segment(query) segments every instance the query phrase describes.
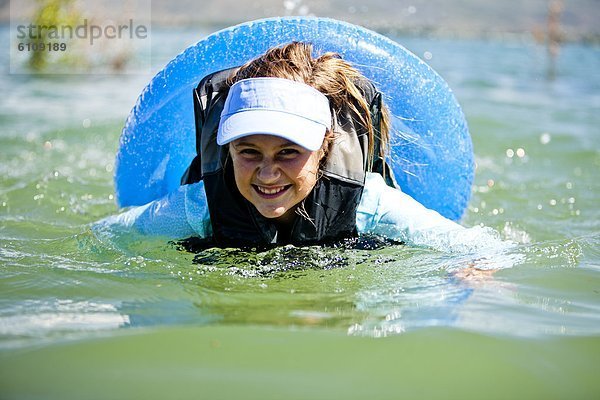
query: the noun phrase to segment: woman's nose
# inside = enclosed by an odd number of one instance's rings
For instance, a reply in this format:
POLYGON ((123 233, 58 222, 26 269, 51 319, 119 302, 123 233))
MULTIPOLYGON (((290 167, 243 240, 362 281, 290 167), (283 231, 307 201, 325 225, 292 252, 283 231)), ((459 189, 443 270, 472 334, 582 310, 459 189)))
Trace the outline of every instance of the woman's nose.
POLYGON ((276 181, 280 176, 280 170, 278 164, 273 160, 268 159, 264 159, 262 163, 260 164, 258 169, 257 176, 262 182, 266 183, 270 183, 276 181))

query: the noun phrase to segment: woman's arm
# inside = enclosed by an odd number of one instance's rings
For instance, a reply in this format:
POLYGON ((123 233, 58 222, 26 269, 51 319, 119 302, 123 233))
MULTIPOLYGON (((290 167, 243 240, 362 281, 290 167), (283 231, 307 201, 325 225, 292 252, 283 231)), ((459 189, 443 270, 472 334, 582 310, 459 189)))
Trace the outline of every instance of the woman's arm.
POLYGON ((211 236, 212 232, 203 181, 195 184, 180 186, 177 191, 171 193, 160 199, 151 202, 145 205, 131 208, 123 213, 105 218, 94 224, 93 229, 107 230, 117 232, 129 231, 152 236, 163 236, 173 239, 181 239, 193 236, 204 238, 211 236))
POLYGON ((357 211, 357 226, 360 233, 369 233, 383 236, 409 244, 428 247, 444 251, 467 253, 490 248, 507 247, 507 243, 502 241, 493 229, 480 227, 466 228, 442 216, 435 211, 428 209, 411 197, 397 189, 387 186, 380 174, 368 173, 362 199, 357 211))

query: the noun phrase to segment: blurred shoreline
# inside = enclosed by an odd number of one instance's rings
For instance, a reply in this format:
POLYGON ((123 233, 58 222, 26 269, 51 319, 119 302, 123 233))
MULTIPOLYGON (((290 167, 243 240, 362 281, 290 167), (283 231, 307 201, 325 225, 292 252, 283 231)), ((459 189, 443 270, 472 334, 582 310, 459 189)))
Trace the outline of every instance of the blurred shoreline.
MULTIPOLYGON (((312 15, 332 18, 364 26, 379 32, 400 35, 460 38, 527 38, 542 42, 546 40, 549 29, 548 24, 550 0, 506 0, 502 2, 493 0, 414 0, 410 1, 368 0, 262 0, 241 2, 237 0, 181 0, 177 1, 151 0, 152 26, 157 27, 207 27, 215 30, 254 19, 293 15, 312 15)), ((558 20, 561 42, 580 42, 600 44, 600 24, 596 23, 600 11, 600 1, 596 0, 563 1, 563 9, 558 20)), ((10 23, 10 0, 0 0, 0 23, 10 23)), ((117 0, 102 0, 97 3, 105 5, 106 15, 110 15, 111 4, 117 0)), ((27 2, 13 1, 13 12, 27 2)), ((121 0, 127 2, 135 3, 135 0, 121 0)))

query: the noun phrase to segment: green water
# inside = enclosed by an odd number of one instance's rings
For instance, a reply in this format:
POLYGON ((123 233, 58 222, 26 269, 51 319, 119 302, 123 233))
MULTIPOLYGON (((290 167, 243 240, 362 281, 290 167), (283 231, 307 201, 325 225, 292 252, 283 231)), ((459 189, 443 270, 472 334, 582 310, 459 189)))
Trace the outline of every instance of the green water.
MULTIPOLYGON (((154 398, 545 398, 599 398, 597 368, 600 358, 600 212, 598 208, 600 160, 600 48, 571 45, 563 47, 553 80, 548 78, 544 49, 526 41, 500 42, 411 39, 398 40, 424 58, 448 81, 467 115, 475 147, 477 168, 472 200, 462 223, 469 226, 482 224, 496 229, 501 237, 520 243, 514 250, 498 255, 468 256, 400 246, 377 246, 373 249, 282 248, 262 253, 209 250, 197 255, 178 250, 174 244, 133 236, 94 235, 89 224, 115 212, 112 177, 120 129, 136 98, 151 76, 9 76, 7 54, 2 55, 0 130, 0 371, 0 399, 154 398), (460 279, 453 274, 471 264, 501 269, 491 277, 460 279)), ((153 31, 153 58, 156 72, 174 55, 202 35, 194 32, 167 32, 153 31)))

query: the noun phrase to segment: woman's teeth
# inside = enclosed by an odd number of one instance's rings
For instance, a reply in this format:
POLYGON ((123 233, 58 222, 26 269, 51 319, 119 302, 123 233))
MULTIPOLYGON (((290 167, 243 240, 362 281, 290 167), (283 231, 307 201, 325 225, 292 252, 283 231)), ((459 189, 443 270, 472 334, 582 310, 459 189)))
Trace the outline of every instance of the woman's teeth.
POLYGON ((277 194, 286 188, 285 186, 282 186, 274 188, 265 188, 260 186, 256 186, 257 190, 262 193, 269 195, 277 194))

